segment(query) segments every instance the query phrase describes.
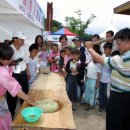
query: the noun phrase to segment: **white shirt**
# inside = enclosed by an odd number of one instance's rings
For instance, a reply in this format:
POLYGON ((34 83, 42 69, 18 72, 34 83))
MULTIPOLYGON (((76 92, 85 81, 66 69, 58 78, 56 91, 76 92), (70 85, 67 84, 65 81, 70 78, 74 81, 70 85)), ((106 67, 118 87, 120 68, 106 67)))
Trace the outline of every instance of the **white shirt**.
POLYGON ((87 67, 87 77, 93 79, 97 79, 97 74, 98 72, 101 73, 101 68, 100 64, 96 63, 94 63, 93 61, 89 63, 87 67))
POLYGON ((87 48, 85 48, 86 61, 86 63, 88 63, 92 61, 92 57, 87 48))
POLYGON ((33 82, 36 78, 36 74, 38 62, 36 59, 31 59, 29 56, 29 72, 30 70, 31 80, 30 78, 29 82, 33 82))
POLYGON ((29 52, 29 50, 28 52, 26 46, 19 47, 21 48, 19 49, 18 51, 12 43, 11 47, 13 48, 14 52, 13 59, 15 60, 19 58, 23 58, 23 61, 19 62, 19 64, 14 67, 14 73, 19 73, 26 70, 26 64, 30 63, 29 62, 29 54, 28 56, 29 52))
MULTIPOLYGON (((113 43, 109 43, 112 44, 112 49, 111 53, 118 50, 118 47, 116 43, 115 42, 114 40, 113 43)), ((101 54, 106 54, 104 52, 104 48, 103 47, 106 42, 102 43, 100 46, 100 51, 103 53, 101 54)))

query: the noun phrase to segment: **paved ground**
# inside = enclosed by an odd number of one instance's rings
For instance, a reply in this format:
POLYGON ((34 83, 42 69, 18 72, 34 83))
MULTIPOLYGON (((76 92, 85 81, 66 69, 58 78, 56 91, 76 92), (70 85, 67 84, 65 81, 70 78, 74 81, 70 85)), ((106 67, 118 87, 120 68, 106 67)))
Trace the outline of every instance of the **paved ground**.
POLYGON ((80 106, 78 106, 77 110, 73 112, 74 116, 74 119, 76 124, 77 130, 105 130, 105 116, 106 116, 105 112, 99 112, 97 108, 93 109, 95 110, 88 111, 84 111, 84 107, 80 106))

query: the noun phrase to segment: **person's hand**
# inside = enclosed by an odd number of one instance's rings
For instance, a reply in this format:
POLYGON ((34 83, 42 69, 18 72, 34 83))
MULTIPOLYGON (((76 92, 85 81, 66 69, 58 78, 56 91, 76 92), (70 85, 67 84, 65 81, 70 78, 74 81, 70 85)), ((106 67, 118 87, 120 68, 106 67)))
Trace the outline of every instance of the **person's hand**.
POLYGON ((89 41, 85 43, 85 48, 86 46, 88 50, 89 49, 93 48, 93 45, 91 41, 89 41))
POLYGON ((98 89, 99 87, 99 81, 96 81, 96 84, 95 89, 98 89))
POLYGON ((76 69, 71 69, 72 73, 75 75, 79 74, 78 73, 76 69))
POLYGON ((36 106, 36 105, 35 101, 31 98, 29 97, 27 101, 30 106, 36 106))
POLYGON ((19 62, 15 62, 15 60, 12 60, 11 65, 15 66, 19 64, 19 62))

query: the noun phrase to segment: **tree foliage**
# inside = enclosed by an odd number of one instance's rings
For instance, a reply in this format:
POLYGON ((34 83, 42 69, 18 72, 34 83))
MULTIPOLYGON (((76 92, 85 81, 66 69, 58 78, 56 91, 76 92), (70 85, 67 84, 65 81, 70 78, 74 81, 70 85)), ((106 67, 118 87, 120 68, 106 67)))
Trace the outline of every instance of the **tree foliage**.
MULTIPOLYGON (((63 24, 55 20, 52 20, 52 32, 55 32, 63 27, 63 24)), ((45 18, 45 26, 46 26, 46 22, 47 20, 45 18)), ((47 27, 45 27, 45 28, 46 28, 47 27)))
POLYGON ((84 22, 81 20, 82 12, 80 9, 77 11, 74 12, 78 15, 78 18, 72 17, 65 17, 66 26, 68 27, 71 32, 72 30, 72 32, 77 34, 81 37, 82 37, 86 36, 85 31, 86 28, 88 28, 88 25, 93 21, 96 16, 94 14, 90 14, 92 15, 86 20, 88 21, 84 22))
POLYGON ((53 20, 52 23, 52 32, 55 32, 63 27, 63 24, 55 20, 53 20))

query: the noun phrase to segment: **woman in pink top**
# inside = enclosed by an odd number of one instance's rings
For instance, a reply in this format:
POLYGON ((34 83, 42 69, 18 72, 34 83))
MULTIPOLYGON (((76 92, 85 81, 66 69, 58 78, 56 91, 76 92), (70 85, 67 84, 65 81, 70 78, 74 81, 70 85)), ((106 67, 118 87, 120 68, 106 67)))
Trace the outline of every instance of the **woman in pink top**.
POLYGON ((21 86, 20 85, 12 76, 12 72, 13 68, 9 66, 12 62, 13 50, 9 45, 4 43, 0 43, 0 130, 11 130, 11 124, 12 120, 11 115, 9 111, 8 106, 6 100, 4 96, 7 91, 14 97, 17 96, 22 99, 27 101, 30 102, 29 99, 29 97, 21 90, 21 86))

